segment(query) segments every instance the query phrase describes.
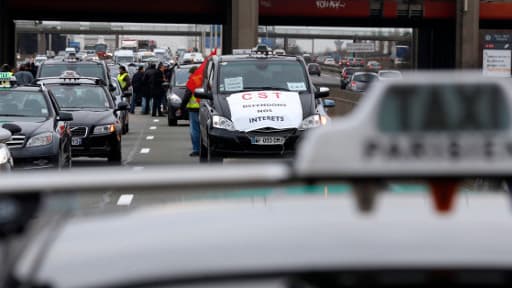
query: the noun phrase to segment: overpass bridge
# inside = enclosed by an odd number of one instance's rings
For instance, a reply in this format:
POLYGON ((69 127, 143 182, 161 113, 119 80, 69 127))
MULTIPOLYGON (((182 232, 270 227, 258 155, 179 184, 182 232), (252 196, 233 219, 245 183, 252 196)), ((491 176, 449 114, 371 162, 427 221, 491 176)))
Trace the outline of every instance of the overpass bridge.
POLYGON ((257 25, 278 25, 356 27, 409 27, 415 29, 415 38, 419 68, 450 68, 454 67, 477 68, 479 64, 479 29, 512 29, 512 4, 508 1, 444 0, 205 0, 140 2, 136 0, 124 0, 122 6, 116 1, 93 0, 83 1, 53 0, 0 0, 0 62, 13 63, 15 56, 14 46, 15 34, 14 20, 44 20, 106 22, 107 21, 149 23, 177 23, 222 24, 224 29, 223 48, 227 51, 235 48, 255 46, 258 35, 257 25))
MULTIPOLYGON (((101 23, 79 22, 47 21, 40 23, 36 21, 15 21, 17 33, 41 33, 64 34, 76 35, 80 34, 89 35, 144 35, 167 36, 201 36, 202 32, 210 33, 210 26, 199 25, 199 29, 194 25, 166 24, 168 25, 158 24, 118 23, 99 22, 101 23)), ((368 29, 355 28, 342 30, 318 27, 297 28, 292 26, 290 27, 272 27, 270 31, 263 26, 258 26, 258 37, 279 38, 306 39, 329 39, 352 40, 389 41, 409 41, 411 36, 398 33, 394 29, 377 33, 368 29)))

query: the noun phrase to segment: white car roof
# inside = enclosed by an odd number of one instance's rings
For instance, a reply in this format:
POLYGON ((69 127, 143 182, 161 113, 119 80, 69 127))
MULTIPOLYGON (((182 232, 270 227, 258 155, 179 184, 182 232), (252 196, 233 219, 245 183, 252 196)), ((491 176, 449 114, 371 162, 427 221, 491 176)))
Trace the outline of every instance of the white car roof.
POLYGON ((323 175, 354 177, 418 177, 435 177, 460 176, 509 175, 512 170, 512 162, 505 146, 512 141, 512 133, 510 129, 503 131, 491 131, 479 133, 457 131, 402 133, 382 132, 378 126, 378 118, 380 106, 385 91, 391 87, 411 85, 458 84, 463 85, 496 84, 506 95, 507 109, 512 111, 512 99, 510 83, 510 79, 486 78, 479 73, 445 72, 433 73, 405 73, 402 80, 379 81, 374 83, 356 107, 353 112, 345 117, 334 119, 330 126, 317 129, 308 133, 301 143, 297 151, 296 170, 299 175, 316 177, 323 175), (368 159, 365 155, 365 150, 374 143, 381 149, 392 149, 389 147, 399 147, 405 156, 408 148, 414 140, 430 149, 440 149, 446 154, 447 147, 454 141, 460 145, 484 145, 489 139, 500 148, 495 152, 503 154, 503 158, 495 157, 491 160, 477 157, 461 157, 455 160, 449 157, 441 158, 426 156, 420 159, 401 157, 394 159, 389 158, 382 150, 378 157, 368 159), (443 148, 431 148, 437 145, 443 148))

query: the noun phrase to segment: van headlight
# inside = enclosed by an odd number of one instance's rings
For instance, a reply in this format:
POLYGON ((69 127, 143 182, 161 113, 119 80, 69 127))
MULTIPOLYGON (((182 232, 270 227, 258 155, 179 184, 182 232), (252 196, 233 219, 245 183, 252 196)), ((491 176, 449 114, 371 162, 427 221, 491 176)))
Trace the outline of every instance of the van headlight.
POLYGON ((0 148, 0 164, 4 164, 7 163, 10 159, 10 153, 7 147, 8 146, 2 145, 0 148))
POLYGON ((235 129, 233 122, 227 118, 219 115, 213 115, 212 120, 212 126, 215 128, 225 129, 230 131, 234 131, 235 129))
POLYGON ((93 131, 93 134, 96 135, 104 134, 108 134, 112 133, 116 131, 116 127, 115 124, 107 124, 109 125, 104 125, 96 126, 93 131))
POLYGON ((28 141, 26 145, 26 147, 32 147, 43 146, 51 144, 53 140, 53 134, 49 132, 45 133, 44 133, 31 137, 28 141))
POLYGON ((320 115, 316 114, 303 119, 300 129, 307 129, 319 127, 322 125, 322 120, 320 115))
POLYGON ((182 99, 177 95, 173 93, 169 95, 168 96, 168 100, 174 108, 175 107, 180 107, 182 103, 182 99))

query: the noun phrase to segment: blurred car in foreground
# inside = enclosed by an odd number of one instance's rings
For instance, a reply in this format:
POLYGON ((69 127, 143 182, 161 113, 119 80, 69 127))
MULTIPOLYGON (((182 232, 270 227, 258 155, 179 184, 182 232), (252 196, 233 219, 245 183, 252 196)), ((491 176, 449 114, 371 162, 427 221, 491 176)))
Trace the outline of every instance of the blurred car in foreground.
POLYGON ((398 70, 382 70, 378 72, 378 79, 381 80, 385 80, 402 79, 402 73, 398 70))
POLYGON ((365 92, 373 81, 377 80, 377 74, 372 72, 355 72, 350 78, 347 84, 346 89, 354 92, 365 92))
POLYGON ((158 167, 147 167, 136 172, 131 168, 80 170, 52 173, 45 171, 39 174, 1 175, 0 196, 0 245, 6 265, 0 265, 0 286, 12 288, 31 287, 277 287, 281 288, 380 287, 511 287, 512 251, 511 193, 503 191, 469 190, 463 185, 467 177, 483 176, 510 179, 512 175, 511 85, 507 79, 484 78, 479 74, 427 73, 403 77, 403 81, 377 81, 351 114, 332 122, 331 126, 308 131, 300 144, 294 163, 275 163, 158 167), (408 181, 399 189, 388 180, 408 181))
POLYGON ((308 72, 311 75, 316 75, 320 77, 321 75, 321 68, 319 64, 315 63, 309 63, 311 64, 307 64, 308 72))

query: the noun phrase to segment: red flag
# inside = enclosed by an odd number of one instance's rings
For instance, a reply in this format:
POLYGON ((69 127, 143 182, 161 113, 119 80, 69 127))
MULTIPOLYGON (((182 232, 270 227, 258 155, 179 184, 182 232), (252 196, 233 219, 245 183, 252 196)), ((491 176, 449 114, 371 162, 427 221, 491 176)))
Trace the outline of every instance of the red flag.
POLYGON ((202 87, 204 71, 205 68, 208 60, 211 56, 213 56, 217 54, 217 48, 215 48, 210 54, 203 62, 197 70, 190 76, 188 81, 186 85, 189 90, 193 92, 198 88, 202 87))

